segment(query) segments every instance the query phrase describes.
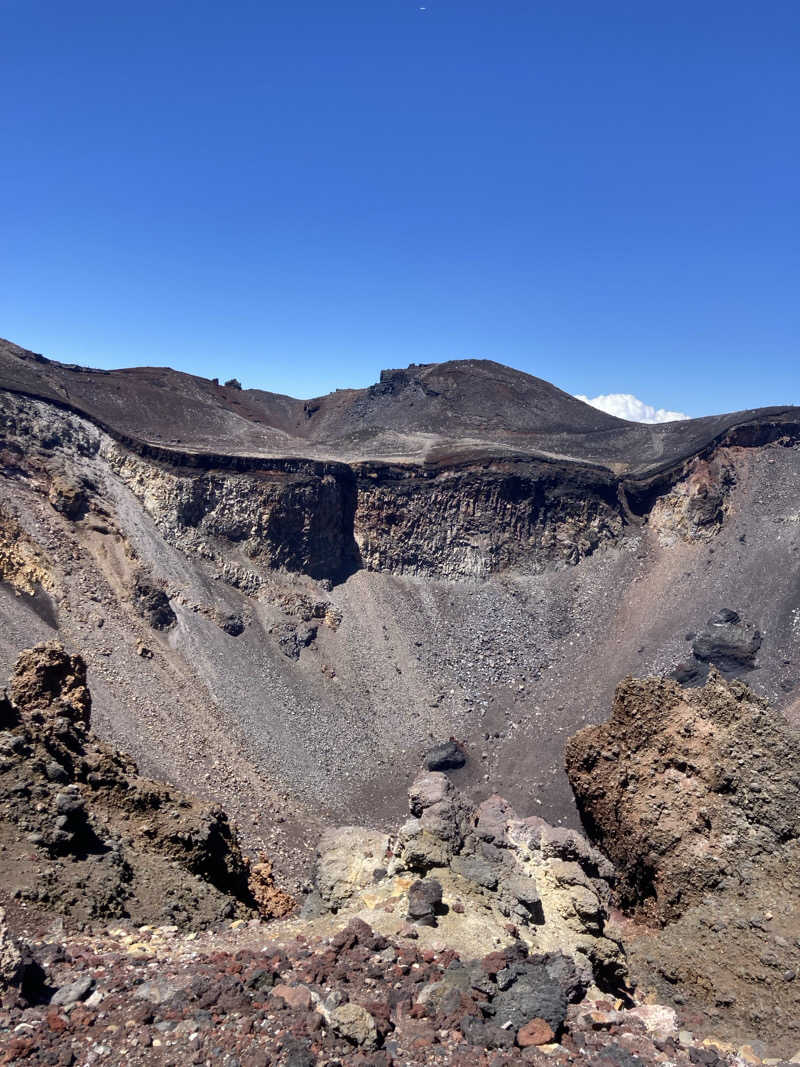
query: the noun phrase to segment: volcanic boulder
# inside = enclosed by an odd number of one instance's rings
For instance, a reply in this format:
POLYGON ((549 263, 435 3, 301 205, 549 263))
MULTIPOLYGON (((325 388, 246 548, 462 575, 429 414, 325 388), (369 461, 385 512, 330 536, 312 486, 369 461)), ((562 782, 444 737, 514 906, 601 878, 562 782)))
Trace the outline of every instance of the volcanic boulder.
POLYGON ((436 922, 436 909, 441 906, 442 896, 442 886, 435 878, 426 878, 414 882, 408 890, 408 918, 419 925, 435 926, 436 922))
POLYGON ((466 762, 466 755, 462 746, 453 739, 433 746, 425 752, 424 764, 428 771, 446 771, 463 767, 466 762))
POLYGON ((153 629, 164 631, 172 628, 178 620, 164 591, 140 576, 134 584, 133 593, 133 602, 138 613, 153 629))
POLYGON ((752 668, 755 664, 755 657, 762 644, 762 635, 753 623, 741 619, 738 613, 731 609, 723 608, 707 621, 706 627, 697 634, 692 645, 694 656, 700 661, 712 663, 721 670, 730 672, 747 668, 752 668))
POLYGON ((740 681, 726 681, 713 666, 702 689, 684 689, 672 680, 628 678, 618 686, 610 721, 582 730, 567 743, 566 767, 587 831, 618 867, 617 903, 634 918, 647 920, 627 942, 629 968, 640 989, 687 1012, 711 1015, 726 1035, 746 1041, 756 1037, 786 1059, 800 1046, 795 980, 800 970, 800 921, 795 903, 800 895, 800 734, 740 681))

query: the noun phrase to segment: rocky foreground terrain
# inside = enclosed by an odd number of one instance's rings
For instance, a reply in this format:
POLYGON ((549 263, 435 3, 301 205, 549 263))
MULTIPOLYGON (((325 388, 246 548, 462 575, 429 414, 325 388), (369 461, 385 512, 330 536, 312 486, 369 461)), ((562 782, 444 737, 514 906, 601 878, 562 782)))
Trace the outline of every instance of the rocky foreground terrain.
MULTIPOLYGON (((275 885, 267 861, 249 865, 224 814, 138 776, 133 762, 93 738, 83 662, 52 643, 22 653, 3 705, 0 771, 0 1062, 42 1064, 142 1063, 312 1064, 618 1064, 775 1064, 790 1060, 800 1042, 794 987, 800 955, 796 832, 800 737, 740 682, 726 683, 715 670, 702 690, 654 679, 621 683, 609 724, 582 730, 567 745, 567 768, 588 828, 605 854, 576 830, 553 827, 537 816, 521 817, 497 794, 475 807, 443 771, 422 770, 408 790, 409 818, 392 833, 352 826, 331 827, 320 838, 310 891, 299 906, 275 885)), ((439 746, 428 762, 457 764, 457 746, 439 746)))
MULTIPOLYGON (((272 882, 268 863, 248 864, 223 814, 138 777, 132 762, 93 737, 83 661, 51 644, 22 653, 3 706, 0 736, 0 854, 3 860, 0 917, 0 1063, 65 1064, 101 1063, 346 1064, 723 1064, 781 1063, 800 1041, 793 996, 795 976, 752 973, 759 966, 779 972, 800 957, 793 828, 797 816, 798 738, 740 683, 726 684, 715 673, 700 691, 656 680, 621 684, 609 727, 584 730, 567 747, 567 763, 589 826, 618 863, 618 869, 579 832, 550 826, 537 816, 520 817, 497 795, 474 807, 442 771, 423 770, 409 789, 409 819, 393 833, 350 826, 328 829, 320 840, 311 891, 300 909, 272 882), (696 777, 663 826, 645 816, 676 783, 652 764, 671 756, 696 777), (712 914, 731 958, 747 960, 746 970, 720 969, 719 957, 686 953, 712 914), (754 770, 771 746, 778 775, 750 802, 754 770), (630 804, 621 810, 613 790, 627 790, 630 804), (648 879, 641 876, 642 855, 655 865, 648 879), (608 731, 621 745, 609 752, 608 731), (744 746, 757 735, 764 749, 744 746), (689 909, 675 907, 683 892, 689 909)), ((454 762, 448 746, 432 759, 454 762)))

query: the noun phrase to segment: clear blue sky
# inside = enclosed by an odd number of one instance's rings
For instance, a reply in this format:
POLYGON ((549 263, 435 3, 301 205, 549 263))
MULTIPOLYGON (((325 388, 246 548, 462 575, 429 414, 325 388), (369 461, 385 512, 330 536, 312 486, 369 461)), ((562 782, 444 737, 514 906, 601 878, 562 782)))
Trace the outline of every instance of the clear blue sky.
POLYGON ((257 0, 0 0, 0 137, 0 335, 56 358, 109 367, 157 363, 304 396, 374 381, 381 367, 468 357, 494 358, 581 393, 633 392, 647 402, 696 414, 800 399, 800 4, 795 0, 518 0, 429 0, 425 6, 404 0, 257 0))

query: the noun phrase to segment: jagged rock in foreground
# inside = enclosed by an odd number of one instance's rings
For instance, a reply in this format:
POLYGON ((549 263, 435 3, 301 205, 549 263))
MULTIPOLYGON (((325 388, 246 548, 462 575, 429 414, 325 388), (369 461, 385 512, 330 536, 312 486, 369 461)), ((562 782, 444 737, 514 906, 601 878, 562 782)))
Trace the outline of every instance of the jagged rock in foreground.
POLYGON ((538 818, 521 819, 496 795, 474 810, 443 773, 421 774, 409 790, 411 817, 395 836, 348 826, 324 836, 317 866, 316 918, 295 917, 267 926, 253 916, 252 899, 273 899, 268 861, 248 871, 225 819, 136 776, 131 764, 92 737, 83 661, 53 644, 24 653, 3 705, 3 858, 10 857, 15 875, 36 873, 40 888, 15 897, 12 908, 17 934, 0 920, 0 1064, 221 1064, 259 1067, 438 1065, 494 1067, 527 1063, 614 1065, 737 1065, 753 1062, 680 1033, 675 1012, 663 1004, 638 1002, 626 984, 625 960, 619 945, 607 932, 607 906, 615 872, 576 831, 553 828, 538 818), (177 912, 174 923, 138 925, 155 902, 156 877, 163 904, 179 889, 192 895, 194 912, 177 912), (66 933, 46 923, 47 912, 91 916, 91 933, 66 933), (19 927, 35 910, 43 933, 18 937, 19 927), (196 932, 210 918, 237 913, 232 923, 196 932), (107 924, 97 920, 127 911, 130 917, 107 924))
POLYGON ((662 679, 626 680, 618 687, 610 721, 581 731, 566 744, 566 769, 590 838, 617 864, 617 901, 632 918, 651 926, 628 925, 625 940, 632 972, 640 984, 678 1005, 700 1025, 733 1037, 756 1036, 775 1054, 790 1055, 800 1044, 797 977, 800 972, 800 791, 800 735, 740 681, 726 682, 713 667, 703 689, 682 689, 677 683, 662 679))
POLYGON ((53 642, 22 652, 10 682, 9 695, 0 701, 0 902, 31 923, 38 914, 60 913, 74 926, 92 920, 127 917, 139 923, 159 922, 201 927, 221 918, 258 915, 258 903, 271 908, 271 914, 285 914, 293 902, 278 890, 269 893, 269 872, 262 863, 251 872, 223 811, 208 808, 164 785, 139 777, 134 762, 97 739, 90 730, 91 703, 84 661, 53 642))
POLYGON ((11 984, 0 1005, 0 1063, 79 1064, 100 1060, 138 1064, 219 1063, 244 1067, 312 1067, 316 1064, 374 1067, 433 1064, 457 1067, 505 1067, 524 1063, 564 1065, 581 1062, 595 1067, 703 1063, 710 1067, 747 1062, 680 1035, 674 1010, 659 1004, 637 1002, 621 989, 626 970, 619 946, 604 934, 612 868, 577 832, 554 829, 538 818, 519 819, 499 796, 473 810, 442 773, 421 774, 409 790, 412 817, 395 837, 350 826, 329 832, 322 841, 317 870, 317 919, 295 918, 266 927, 256 920, 187 936, 175 924, 129 932, 124 925, 33 945, 42 965, 38 996, 26 996, 11 984))
POLYGON ((359 916, 385 934, 399 932, 410 918, 416 937, 441 941, 469 958, 520 943, 532 952, 557 954, 569 960, 583 989, 594 983, 615 991, 625 985, 625 962, 619 943, 605 935, 606 909, 614 877, 612 865, 576 831, 554 828, 538 817, 519 818, 503 799, 493 795, 475 810, 442 772, 423 772, 409 788, 410 818, 395 836, 348 826, 328 831, 321 840, 316 868, 316 897, 307 910, 359 916))

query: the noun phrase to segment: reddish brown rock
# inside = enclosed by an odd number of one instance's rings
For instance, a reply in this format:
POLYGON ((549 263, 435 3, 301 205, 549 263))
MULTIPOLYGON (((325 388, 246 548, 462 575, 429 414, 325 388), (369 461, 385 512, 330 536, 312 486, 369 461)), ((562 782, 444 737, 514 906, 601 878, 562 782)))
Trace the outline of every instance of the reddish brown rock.
POLYGON ((0 713, 4 727, 4 751, 0 764, 0 846, 4 884, 14 886, 30 915, 32 905, 45 914, 59 914, 72 923, 128 917, 138 925, 166 923, 197 928, 235 917, 252 918, 259 908, 266 917, 285 915, 294 903, 274 884, 270 864, 263 858, 250 869, 226 814, 166 785, 141 777, 132 759, 99 740, 90 727, 91 696, 86 684, 86 665, 81 656, 70 654, 55 641, 22 651, 9 684, 10 700, 0 701, 0 713), (18 826, 25 825, 25 836, 20 836, 18 826))
POLYGON ((626 909, 662 922, 679 918, 687 908, 719 888, 727 875, 733 878, 750 863, 760 864, 785 845, 785 866, 800 871, 800 856, 791 844, 800 836, 800 797, 795 780, 800 763, 800 734, 741 682, 727 682, 713 669, 703 689, 684 689, 675 682, 657 678, 624 680, 617 688, 610 719, 601 725, 586 727, 571 738, 566 745, 566 769, 585 825, 594 842, 614 861, 619 877, 619 900, 626 909))
POLYGON ((520 1048, 524 1048, 546 1044, 553 1042, 555 1036, 551 1027, 544 1019, 536 1018, 530 1021, 517 1031, 516 1041, 520 1048))
POLYGON ((257 907, 262 917, 266 919, 280 918, 292 913, 297 903, 292 896, 276 886, 272 871, 272 865, 267 857, 262 854, 257 862, 250 867, 248 879, 248 886, 257 907))
POLYGON ((293 1009, 303 1011, 310 1011, 312 1004, 312 998, 309 989, 304 986, 288 986, 284 984, 280 984, 273 987, 272 994, 274 997, 283 999, 287 1006, 293 1009))

